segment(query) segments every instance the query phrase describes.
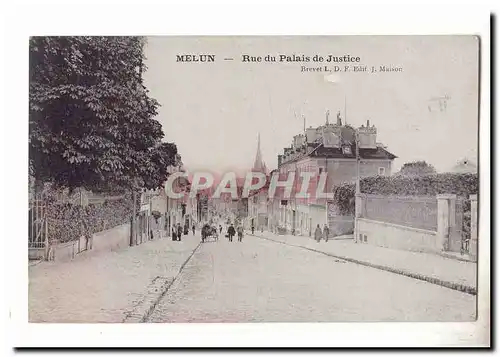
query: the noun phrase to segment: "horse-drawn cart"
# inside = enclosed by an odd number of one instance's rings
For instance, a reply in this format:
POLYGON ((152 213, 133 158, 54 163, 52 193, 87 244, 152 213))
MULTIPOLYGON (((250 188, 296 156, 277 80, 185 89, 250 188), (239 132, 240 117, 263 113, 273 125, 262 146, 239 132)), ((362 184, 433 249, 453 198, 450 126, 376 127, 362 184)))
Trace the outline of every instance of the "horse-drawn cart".
POLYGON ((218 231, 216 227, 213 227, 207 224, 203 226, 201 232, 202 238, 202 242, 208 241, 209 240, 218 241, 218 231))

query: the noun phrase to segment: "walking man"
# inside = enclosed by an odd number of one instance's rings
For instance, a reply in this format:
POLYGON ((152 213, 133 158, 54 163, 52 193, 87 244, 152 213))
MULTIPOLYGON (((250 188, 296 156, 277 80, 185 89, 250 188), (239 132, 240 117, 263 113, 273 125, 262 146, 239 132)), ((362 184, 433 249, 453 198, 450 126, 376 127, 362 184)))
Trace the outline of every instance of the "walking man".
POLYGON ((327 225, 328 224, 325 224, 323 230, 323 235, 326 242, 328 242, 329 236, 329 229, 327 225))
POLYGON ((318 223, 315 231, 315 240, 319 243, 321 239, 322 235, 322 231, 319 224, 318 223))
POLYGON ((239 225, 237 229, 238 235, 238 241, 241 242, 242 242, 243 234, 243 226, 241 225, 239 225))
POLYGON ((232 223, 229 227, 227 233, 228 231, 229 241, 232 242, 233 240, 233 238, 236 232, 235 233, 235 229, 232 223))
POLYGON ((192 227, 193 237, 195 235, 195 231, 196 227, 194 223, 193 223, 192 227))
POLYGON ((181 241, 182 233, 183 235, 183 230, 179 222, 177 225, 177 237, 179 241, 181 241))

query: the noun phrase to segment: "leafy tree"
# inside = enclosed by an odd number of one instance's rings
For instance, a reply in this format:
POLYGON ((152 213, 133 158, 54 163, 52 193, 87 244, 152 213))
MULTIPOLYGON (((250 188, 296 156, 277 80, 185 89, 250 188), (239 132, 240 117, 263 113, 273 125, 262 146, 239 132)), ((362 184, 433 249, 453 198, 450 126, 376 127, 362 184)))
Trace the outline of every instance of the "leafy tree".
POLYGON ((405 163, 397 174, 397 175, 410 176, 419 176, 436 174, 437 173, 434 167, 424 161, 414 161, 416 162, 405 163))
POLYGON ((167 178, 167 166, 178 163, 180 159, 175 144, 162 142, 163 134, 160 122, 152 118, 157 114, 158 102, 150 97, 142 79, 145 40, 140 37, 32 37, 29 42, 30 64, 29 93, 29 108, 30 172, 37 181, 53 183, 57 186, 68 187, 72 190, 78 186, 95 191, 108 190, 113 187, 142 187, 150 189, 159 187, 167 178))

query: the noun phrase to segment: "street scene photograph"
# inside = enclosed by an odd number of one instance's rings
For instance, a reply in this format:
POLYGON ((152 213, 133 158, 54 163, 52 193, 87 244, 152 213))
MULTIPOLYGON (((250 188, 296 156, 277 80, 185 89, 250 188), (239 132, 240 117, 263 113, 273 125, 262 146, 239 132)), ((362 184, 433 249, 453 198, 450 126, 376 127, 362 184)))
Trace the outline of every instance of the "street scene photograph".
POLYGON ((104 36, 30 37, 29 42, 29 102, 28 317, 30 323, 233 323, 366 322, 474 322, 478 317, 478 248, 484 238, 478 236, 479 178, 479 94, 480 40, 472 35, 435 36, 104 36))

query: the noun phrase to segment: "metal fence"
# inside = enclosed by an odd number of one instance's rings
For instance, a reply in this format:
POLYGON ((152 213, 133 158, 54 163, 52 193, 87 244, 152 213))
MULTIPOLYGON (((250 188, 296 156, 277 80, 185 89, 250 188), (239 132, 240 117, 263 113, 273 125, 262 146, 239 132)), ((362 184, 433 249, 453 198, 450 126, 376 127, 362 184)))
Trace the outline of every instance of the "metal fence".
POLYGON ((368 219, 396 224, 405 226, 433 231, 437 231, 437 199, 434 197, 413 197, 391 196, 364 195, 361 216, 368 219))
POLYGON ((91 235, 124 223, 128 223, 132 214, 132 204, 126 195, 115 195, 111 196, 93 195, 89 197, 85 196, 81 190, 71 194, 64 190, 59 190, 44 186, 40 192, 35 193, 33 187, 30 187, 29 196, 28 219, 28 250, 30 259, 50 259, 51 248, 55 245, 72 241, 77 243, 84 234, 91 235), (85 228, 81 218, 85 217, 85 228))
POLYGON ((46 202, 41 194, 32 196, 29 203, 28 216, 28 241, 29 257, 35 259, 46 257, 46 251, 48 248, 48 231, 47 208, 46 202))

